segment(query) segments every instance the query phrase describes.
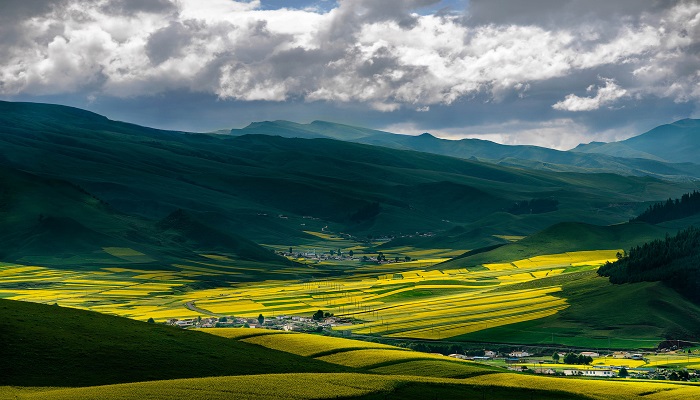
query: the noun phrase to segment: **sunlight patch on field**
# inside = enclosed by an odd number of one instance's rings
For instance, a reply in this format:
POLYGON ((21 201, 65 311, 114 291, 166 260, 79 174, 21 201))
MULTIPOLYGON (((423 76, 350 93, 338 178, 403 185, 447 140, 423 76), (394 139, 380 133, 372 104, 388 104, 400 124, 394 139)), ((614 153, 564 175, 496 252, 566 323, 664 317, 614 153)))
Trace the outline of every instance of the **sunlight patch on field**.
MULTIPOLYGON (((225 285, 210 289, 191 289, 187 287, 199 276, 215 277, 222 275, 253 274, 267 271, 262 267, 235 264, 225 256, 207 254, 208 262, 183 261, 171 270, 151 270, 117 267, 107 267, 93 271, 76 271, 10 264, 0 264, 0 276, 5 284, 0 289, 0 297, 83 308, 143 320, 153 317, 156 321, 202 315, 183 306, 188 302, 195 302, 197 308, 219 315, 254 318, 261 314, 267 317, 284 315, 308 317, 319 309, 354 320, 354 325, 336 327, 353 333, 428 339, 443 339, 497 326, 549 316, 567 307, 566 299, 560 298, 558 286, 534 290, 507 290, 509 285, 565 273, 571 265, 590 265, 615 257, 616 250, 605 250, 545 255, 503 264, 487 264, 487 268, 473 271, 466 269, 426 269, 423 264, 434 264, 445 259, 438 258, 398 263, 365 265, 342 277, 323 279, 312 279, 313 270, 302 268, 282 271, 291 278, 225 285)), ((128 254, 129 250, 121 249, 122 254, 128 254)))

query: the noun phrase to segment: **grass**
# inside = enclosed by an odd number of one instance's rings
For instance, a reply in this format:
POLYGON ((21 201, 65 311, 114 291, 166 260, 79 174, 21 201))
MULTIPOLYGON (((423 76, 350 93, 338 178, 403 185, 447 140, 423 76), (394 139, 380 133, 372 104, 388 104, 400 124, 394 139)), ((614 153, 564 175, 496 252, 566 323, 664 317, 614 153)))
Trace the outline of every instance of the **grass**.
POLYGON ((27 386, 82 386, 165 379, 229 375, 298 372, 342 372, 344 368, 316 360, 211 335, 68 308, 5 300, 0 300, 0 361, 0 385, 27 386))
POLYGON ((396 347, 381 344, 348 339, 315 335, 301 334, 289 334, 287 335, 268 335, 251 337, 243 340, 246 342, 259 345, 277 350, 290 352, 301 356, 314 357, 322 355, 327 355, 359 349, 391 349, 396 352, 396 347))
POLYGON ((469 364, 471 363, 431 360, 418 360, 416 361, 407 361, 396 364, 387 365, 370 369, 374 372, 387 375, 410 375, 430 377, 449 378, 464 378, 483 374, 494 373, 496 370, 491 371, 480 365, 469 364))
POLYGON ((27 303, 0 300, 0 338, 6 346, 1 349, 0 399, 96 399, 146 398, 156 400, 170 398, 314 399, 341 398, 367 399, 482 398, 502 399, 523 398, 552 399, 682 399, 700 397, 700 386, 669 383, 543 377, 524 374, 504 373, 495 368, 436 355, 389 348, 370 348, 374 344, 303 334, 271 334, 241 340, 159 326, 77 310, 27 303), (315 355, 317 359, 298 356, 290 352, 315 355), (334 353, 320 355, 310 348, 334 353), (366 347, 360 350, 348 350, 357 344, 366 347), (129 383, 103 385, 114 380, 129 383))
POLYGON ((96 399, 146 398, 155 400, 171 398, 192 399, 196 398, 219 399, 228 399, 233 396, 240 399, 326 399, 330 398, 377 399, 475 398, 504 399, 595 399, 606 400, 657 399, 680 399, 697 398, 700 394, 700 387, 679 384, 599 380, 567 379, 510 374, 481 375, 464 379, 348 373, 314 374, 296 373, 262 375, 219 377, 157 381, 81 388, 48 389, 0 388, 0 399, 38 400, 43 399, 96 399))
POLYGON ((652 348, 665 338, 693 337, 700 328, 700 308, 661 283, 647 283, 612 285, 604 278, 600 278, 592 271, 562 275, 514 285, 519 288, 539 287, 550 284, 561 284, 562 294, 567 300, 569 307, 550 317, 489 329, 460 336, 460 340, 538 344, 556 344, 592 348, 609 349, 652 348))
POLYGON ((347 351, 318 357, 319 360, 340 365, 356 368, 374 368, 382 366, 401 363, 406 361, 421 360, 446 360, 446 356, 429 354, 420 352, 399 350, 395 349, 371 349, 364 349, 347 351))

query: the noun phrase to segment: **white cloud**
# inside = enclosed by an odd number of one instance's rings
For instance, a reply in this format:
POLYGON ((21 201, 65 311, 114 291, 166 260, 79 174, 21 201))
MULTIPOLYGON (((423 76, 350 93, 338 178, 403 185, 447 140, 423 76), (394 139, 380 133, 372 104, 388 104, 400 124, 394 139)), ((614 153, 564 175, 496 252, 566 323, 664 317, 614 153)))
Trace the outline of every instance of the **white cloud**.
MULTIPOLYGON (((567 95, 565 99, 554 104, 552 107, 557 110, 577 112, 584 111, 592 111, 613 104, 619 99, 628 96, 628 91, 616 84, 613 79, 602 78, 605 84, 605 87, 598 87, 597 94, 593 97, 582 97, 572 94, 567 95)), ((589 86, 586 91, 590 92, 593 90, 593 86, 589 86)))
MULTIPOLYGON (((414 110, 483 95, 497 103, 512 94, 524 99, 535 84, 607 67, 605 84, 590 98, 570 94, 553 106, 556 110, 588 111, 611 105, 634 93, 636 97, 657 96, 684 102, 700 100, 700 61, 695 51, 700 45, 700 5, 690 0, 605 29, 585 23, 556 27, 527 24, 484 24, 471 26, 455 15, 417 15, 413 10, 437 2, 433 0, 342 0, 338 7, 327 12, 314 9, 261 10, 259 1, 197 0, 175 0, 159 8, 123 13, 114 13, 111 0, 69 0, 66 5, 42 10, 35 15, 14 22, 22 38, 0 42, 0 94, 50 94, 80 92, 118 96, 147 96, 179 89, 215 94, 223 99, 281 101, 293 98, 309 101, 362 102, 374 109, 387 112, 405 108, 414 110), (625 90, 615 82, 624 82, 625 90)), ((556 96, 574 91, 576 87, 564 87, 556 96)))

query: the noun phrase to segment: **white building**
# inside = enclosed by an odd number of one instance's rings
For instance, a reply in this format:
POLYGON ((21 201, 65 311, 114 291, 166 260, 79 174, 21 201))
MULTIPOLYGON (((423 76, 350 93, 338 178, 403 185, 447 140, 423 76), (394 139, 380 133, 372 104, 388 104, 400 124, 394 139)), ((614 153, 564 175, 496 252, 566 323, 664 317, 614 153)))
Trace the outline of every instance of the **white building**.
POLYGON ((529 357, 530 355, 528 352, 524 351, 514 351, 508 354, 510 355, 508 356, 513 357, 520 358, 525 357, 529 357))
POLYGON ((564 369, 563 371, 564 375, 569 376, 580 376, 601 377, 612 377, 616 376, 616 372, 611 369, 564 369))

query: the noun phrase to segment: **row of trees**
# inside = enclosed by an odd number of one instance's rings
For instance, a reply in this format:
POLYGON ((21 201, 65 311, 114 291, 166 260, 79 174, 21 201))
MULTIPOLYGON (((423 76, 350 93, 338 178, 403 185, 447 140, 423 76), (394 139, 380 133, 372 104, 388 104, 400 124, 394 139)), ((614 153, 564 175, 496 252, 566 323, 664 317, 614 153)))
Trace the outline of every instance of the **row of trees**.
MULTIPOLYGON (((573 353, 569 353, 564 356, 563 363, 568 364, 587 365, 593 362, 592 357, 573 353)), ((556 352, 552 356, 553 360, 558 363, 560 359, 560 355, 556 352)))
POLYGON ((691 226, 672 237, 667 235, 665 239, 658 239, 633 248, 614 263, 607 263, 598 270, 599 275, 609 277, 611 283, 619 283, 649 281, 662 281, 678 291, 695 300, 700 300, 700 229, 691 226))
POLYGON ((685 194, 679 199, 672 200, 670 197, 666 202, 655 203, 637 217, 630 221, 640 221, 655 224, 666 221, 688 217, 700 213, 700 192, 694 191, 690 193, 685 194))

